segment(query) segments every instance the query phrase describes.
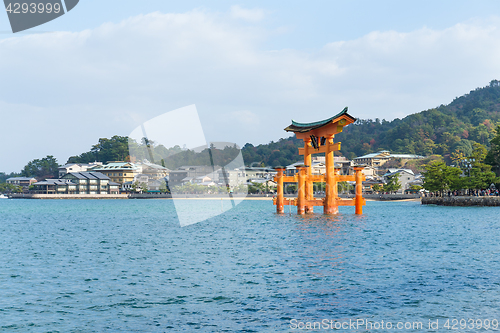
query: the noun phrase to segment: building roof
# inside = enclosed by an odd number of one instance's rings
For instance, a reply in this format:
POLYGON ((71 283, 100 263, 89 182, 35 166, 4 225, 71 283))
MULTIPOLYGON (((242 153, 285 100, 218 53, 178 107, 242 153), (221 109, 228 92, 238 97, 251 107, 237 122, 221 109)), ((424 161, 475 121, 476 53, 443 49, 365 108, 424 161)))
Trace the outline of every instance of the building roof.
POLYGON ((215 182, 211 181, 206 181, 208 182, 203 182, 198 184, 198 185, 205 186, 216 186, 217 184, 215 182))
POLYGON ((46 180, 34 183, 33 185, 77 185, 69 180, 61 179, 46 179, 46 180))
MULTIPOLYGON (((300 161, 298 162, 296 162, 287 166, 286 165, 286 169, 294 169, 297 167, 295 166, 300 166, 304 165, 304 162, 300 161)), ((325 165, 325 163, 321 161, 312 161, 312 163, 311 163, 313 168, 316 167, 323 165, 325 165)))
POLYGON ((29 181, 34 179, 37 180, 33 177, 13 177, 9 178, 5 181, 15 181, 13 180, 22 181, 29 181))
POLYGON ((376 153, 371 153, 358 157, 354 158, 355 160, 358 159, 362 159, 375 158, 379 156, 381 157, 385 157, 389 158, 390 155, 380 156, 383 152, 378 152, 376 153))
POLYGON ((99 166, 93 169, 94 171, 103 170, 109 170, 120 169, 135 170, 140 169, 134 163, 128 162, 111 162, 105 165, 99 166))
POLYGON ((110 180, 110 178, 103 174, 99 172, 73 172, 69 173, 62 177, 65 179, 64 177, 69 177, 66 175, 70 175, 73 176, 78 179, 91 179, 96 180, 94 179, 105 180, 110 180))
POLYGON ((148 167, 153 169, 157 169, 165 171, 169 171, 171 170, 167 168, 160 165, 159 165, 144 161, 142 164, 148 167))
POLYGON ((411 175, 414 175, 413 171, 409 169, 388 169, 388 172, 383 176, 385 177, 396 174, 403 172, 405 172, 411 175))
POLYGON ((390 156, 394 158, 424 158, 426 157, 418 155, 410 154, 391 154, 390 156))
POLYGON ((359 157, 357 157, 353 160, 361 159, 380 158, 406 158, 411 159, 424 158, 424 156, 409 154, 393 154, 388 151, 384 150, 385 151, 381 151, 374 153, 367 154, 359 157))
POLYGON ((101 166, 102 164, 102 162, 93 162, 91 163, 68 163, 64 165, 59 167, 58 169, 66 169, 72 166, 86 167, 91 168, 89 167, 101 166))
POLYGON ((347 113, 348 109, 346 106, 341 112, 337 114, 330 118, 320 121, 309 123, 300 123, 293 120, 291 125, 284 129, 285 131, 302 133, 310 131, 324 126, 335 121, 338 118, 344 115, 350 117, 354 123, 357 119, 353 117, 347 113))
POLYGON ((92 175, 98 179, 103 180, 110 180, 110 178, 102 173, 98 172, 87 172, 92 175))

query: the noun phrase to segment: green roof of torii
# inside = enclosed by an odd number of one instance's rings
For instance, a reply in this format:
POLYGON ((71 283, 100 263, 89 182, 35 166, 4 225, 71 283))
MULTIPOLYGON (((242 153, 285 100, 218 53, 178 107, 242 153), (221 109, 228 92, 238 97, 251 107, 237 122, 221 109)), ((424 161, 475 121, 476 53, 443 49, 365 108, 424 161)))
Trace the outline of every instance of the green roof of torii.
POLYGON ((292 124, 283 130, 291 132, 297 132, 301 133, 310 131, 319 128, 328 124, 337 118, 342 117, 340 116, 345 115, 349 117, 353 120, 353 123, 357 119, 351 116, 347 113, 349 107, 345 107, 341 112, 334 116, 325 120, 315 122, 311 123, 299 123, 292 120, 292 124))

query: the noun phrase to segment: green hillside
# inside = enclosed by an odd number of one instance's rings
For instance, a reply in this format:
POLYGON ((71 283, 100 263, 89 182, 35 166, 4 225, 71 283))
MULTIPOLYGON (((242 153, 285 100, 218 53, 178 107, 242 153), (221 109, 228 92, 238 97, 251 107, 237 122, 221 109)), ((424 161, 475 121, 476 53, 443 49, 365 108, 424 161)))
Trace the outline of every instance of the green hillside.
MULTIPOLYGON (((487 146, 495 135, 495 127, 500 124, 500 82, 494 79, 488 86, 476 89, 467 94, 456 99, 449 104, 410 115, 402 119, 396 119, 389 121, 376 119, 372 120, 360 120, 344 128, 344 132, 336 136, 335 140, 343 142, 340 154, 350 159, 369 153, 386 150, 396 153, 408 153, 428 156, 438 154, 448 159, 451 153, 460 152, 465 156, 469 156, 473 150, 472 143, 477 142, 487 146)), ((294 135, 277 141, 255 146, 248 143, 241 149, 246 165, 285 166, 301 160, 297 148, 303 145, 294 135)), ((90 151, 70 158, 67 162, 80 162, 124 160, 130 155, 127 137, 114 136, 110 139, 100 139, 98 144, 94 145, 90 151)), ((208 158, 207 151, 200 154, 189 151, 181 152, 180 148, 168 148, 152 143, 153 160, 158 161, 164 160, 165 165, 172 169, 182 165, 195 164, 208 158)), ((233 147, 229 147, 215 154, 219 162, 230 161, 235 155, 233 147)), ((143 153, 132 153, 140 158, 150 158, 145 149, 138 149, 143 153)), ((145 143, 137 143, 138 147, 144 148, 145 143)))
MULTIPOLYGON (((448 158, 452 152, 461 152, 466 156, 471 155, 473 142, 477 142, 487 146, 496 133, 495 129, 500 123, 500 82, 494 79, 488 86, 476 89, 465 95, 457 98, 449 104, 410 115, 402 119, 396 119, 389 121, 376 119, 372 120, 359 120, 355 123, 346 127, 343 132, 336 136, 335 140, 342 142, 342 148, 340 154, 351 159, 368 153, 386 150, 396 153, 418 154, 427 156, 437 154, 448 158)), ((292 137, 267 144, 255 146, 248 144, 243 148, 244 159, 247 164, 256 163, 263 163, 270 166, 285 165, 301 160, 296 148, 301 146, 301 141, 292 137)))

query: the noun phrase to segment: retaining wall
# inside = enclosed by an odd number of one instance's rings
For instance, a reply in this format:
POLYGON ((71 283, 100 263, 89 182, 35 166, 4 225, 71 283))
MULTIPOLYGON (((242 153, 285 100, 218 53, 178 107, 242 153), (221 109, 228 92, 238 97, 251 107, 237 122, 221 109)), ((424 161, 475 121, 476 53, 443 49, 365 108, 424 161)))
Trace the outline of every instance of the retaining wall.
POLYGON ((20 194, 13 194, 8 197, 16 199, 128 199, 128 194, 24 194, 20 194))
POLYGON ((430 204, 446 206, 500 206, 500 197, 492 196, 457 196, 455 197, 423 197, 421 203, 424 204, 430 204))

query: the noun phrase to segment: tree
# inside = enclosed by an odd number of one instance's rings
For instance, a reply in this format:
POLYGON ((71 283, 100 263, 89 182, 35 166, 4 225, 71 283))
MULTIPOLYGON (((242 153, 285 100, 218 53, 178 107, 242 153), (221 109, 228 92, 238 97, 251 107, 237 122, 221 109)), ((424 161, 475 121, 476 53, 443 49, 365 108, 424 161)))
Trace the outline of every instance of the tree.
POLYGON ((410 190, 416 192, 420 191, 423 187, 419 185, 411 185, 410 188, 410 190))
POLYGON ((399 176, 397 173, 392 175, 387 176, 387 182, 383 187, 384 191, 391 193, 394 192, 399 191, 397 190, 401 189, 401 185, 399 181, 399 176))
POLYGON ((116 135, 109 139, 105 138, 100 138, 97 144, 93 145, 89 152, 85 152, 77 156, 72 156, 68 159, 67 163, 88 163, 92 162, 97 161, 105 163, 112 161, 125 161, 129 155, 129 138, 127 137, 116 135))
POLYGON ((5 183, 0 183, 0 193, 21 193, 22 191, 22 187, 17 185, 5 183))
POLYGON ((165 180, 161 180, 161 184, 159 189, 160 193, 170 193, 169 189, 168 188, 165 180))
POLYGON ((465 187, 471 189, 484 189, 489 187, 492 183, 496 183, 498 180, 496 177, 495 173, 491 171, 492 166, 485 163, 484 162, 487 155, 487 150, 485 146, 478 143, 474 143, 473 146, 474 148, 472 153, 467 159, 467 177, 464 183, 465 187))
POLYGON ((20 176, 27 177, 33 177, 38 179, 49 178, 58 178, 58 171, 59 165, 56 160, 51 154, 46 157, 41 159, 36 159, 29 162, 23 169, 20 176))
POLYGON ((490 142, 490 149, 487 154, 485 158, 485 163, 486 163, 492 167, 497 176, 500 176, 500 125, 498 125, 496 129, 496 135, 490 142))
POLYGON ((140 181, 136 181, 132 183, 131 187, 134 192, 140 192, 141 188, 141 186, 139 182, 140 181))
POLYGON ((378 193, 378 192, 382 191, 383 187, 378 184, 374 184, 372 187, 372 189, 373 191, 378 193))
POLYGON ((352 185, 345 181, 342 181, 337 183, 337 188, 338 192, 342 193, 343 194, 347 192, 348 193, 352 190, 354 190, 354 188, 352 185))
POLYGON ((460 189, 461 185, 460 174, 462 173, 459 168, 447 166, 444 162, 440 161, 434 161, 424 167, 427 169, 423 173, 424 180, 423 187, 427 190, 431 192, 438 192, 442 195, 445 190, 451 190, 460 189))

